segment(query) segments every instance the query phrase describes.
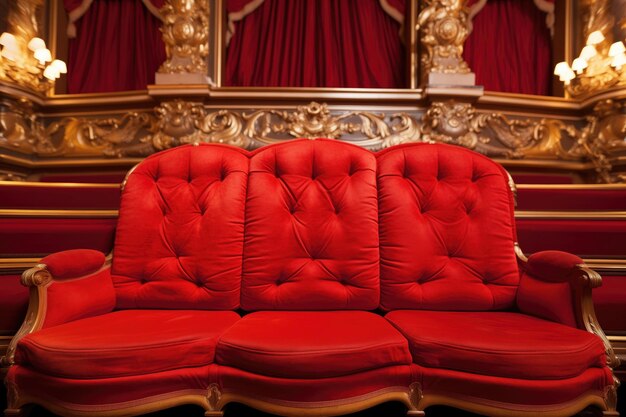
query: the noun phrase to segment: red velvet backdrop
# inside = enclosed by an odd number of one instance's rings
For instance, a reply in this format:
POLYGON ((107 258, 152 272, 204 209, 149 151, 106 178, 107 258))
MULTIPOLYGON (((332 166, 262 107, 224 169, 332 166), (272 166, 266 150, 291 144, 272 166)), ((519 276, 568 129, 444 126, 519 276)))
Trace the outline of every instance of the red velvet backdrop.
MULTIPOLYGON (((145 89, 147 84, 154 83, 154 75, 160 65, 165 59, 165 52, 160 29, 161 22, 151 14, 141 0, 94 0, 84 15, 76 21, 76 38, 69 40, 68 79, 68 93, 106 92, 145 89)), ((78 7, 80 2, 76 0, 65 0, 66 9, 70 12, 78 7)))
POLYGON ((546 25, 546 13, 542 11, 530 0, 490 0, 473 19, 473 30, 465 44, 464 56, 470 67, 476 74, 478 84, 484 86, 486 90, 518 93, 550 95, 551 91, 551 42, 550 31, 546 25))
POLYGON ((235 22, 235 31, 227 51, 225 84, 233 86, 271 86, 401 88, 406 86, 405 65, 405 54, 399 33, 400 24, 384 11, 378 0, 305 0, 301 1, 285 0, 267 0, 255 10, 240 21, 235 22))

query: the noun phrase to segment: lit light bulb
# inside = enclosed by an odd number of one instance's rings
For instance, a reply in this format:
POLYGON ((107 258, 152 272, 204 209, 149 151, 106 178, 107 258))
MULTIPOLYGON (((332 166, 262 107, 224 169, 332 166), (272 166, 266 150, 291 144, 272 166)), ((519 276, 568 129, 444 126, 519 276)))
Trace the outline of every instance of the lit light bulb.
POLYGON ((4 46, 6 48, 11 48, 15 49, 17 46, 17 42, 14 36, 14 35, 11 34, 7 32, 3 32, 0 36, 0 45, 4 46))
POLYGON ((571 80, 575 78, 576 77, 574 71, 570 70, 565 72, 558 78, 566 84, 564 85, 569 85, 571 80))
POLYGON ((43 73, 44 77, 52 81, 56 80, 55 79, 60 77, 58 70, 51 65, 48 65, 45 69, 43 73))
POLYGON ((581 58, 588 62, 590 59, 597 55, 597 51, 595 47, 591 45, 586 45, 582 50, 580 54, 580 58, 581 58))
POLYGON ((46 44, 41 38, 35 37, 29 41, 28 45, 27 45, 30 50, 34 52, 40 49, 46 49, 46 44))
POLYGON ((559 76, 565 72, 570 69, 568 63, 564 61, 556 64, 554 71, 554 75, 555 75, 559 76))
POLYGON ((610 46, 610 47, 608 55, 611 57, 614 57, 624 53, 626 50, 625 46, 624 46, 623 42, 619 41, 614 43, 610 46))
POLYGON ((622 66, 626 64, 626 53, 622 52, 621 54, 614 57, 613 58, 610 65, 619 70, 622 66))
POLYGON ((586 45, 596 45, 600 43, 605 40, 605 38, 603 34, 599 31, 592 31, 594 32, 590 33, 587 39, 586 45))
POLYGON ((47 62, 51 61, 52 58, 49 50, 45 48, 41 49, 39 49, 34 52, 34 57, 39 61, 41 65, 43 65, 47 62))
POLYGON ((587 61, 580 57, 573 60, 572 67, 571 67, 577 74, 581 74, 586 67, 587 69, 588 64, 587 61))
POLYGON ((63 74, 67 73, 67 67, 64 61, 56 59, 52 61, 50 65, 51 66, 57 70, 60 74, 63 74))

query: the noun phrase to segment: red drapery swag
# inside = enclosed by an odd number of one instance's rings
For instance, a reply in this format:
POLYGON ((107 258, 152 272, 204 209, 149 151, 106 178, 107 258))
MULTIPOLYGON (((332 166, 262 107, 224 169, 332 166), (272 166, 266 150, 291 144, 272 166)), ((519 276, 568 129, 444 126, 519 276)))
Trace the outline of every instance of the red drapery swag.
POLYGON ((487 1, 474 1, 470 8, 470 14, 474 14, 472 31, 465 44, 464 57, 475 74, 477 84, 485 86, 485 90, 517 93, 547 95, 551 94, 551 60, 552 46, 550 30, 554 20, 553 14, 554 4, 547 0, 491 0, 487 1))
POLYGON ((148 84, 154 83, 155 72, 165 59, 165 50, 160 29, 161 22, 155 15, 163 4, 163 0, 64 0, 64 4, 69 16, 70 23, 68 27, 69 45, 68 70, 67 79, 68 93, 81 93, 104 92, 145 89, 148 84))
POLYGON ((355 88, 402 88, 406 86, 405 53, 399 32, 401 23, 394 19, 402 18, 403 0, 300 0, 231 0, 227 4, 231 37, 227 51, 225 84, 235 86, 350 87, 355 88), (386 3, 387 11, 380 3, 386 3))

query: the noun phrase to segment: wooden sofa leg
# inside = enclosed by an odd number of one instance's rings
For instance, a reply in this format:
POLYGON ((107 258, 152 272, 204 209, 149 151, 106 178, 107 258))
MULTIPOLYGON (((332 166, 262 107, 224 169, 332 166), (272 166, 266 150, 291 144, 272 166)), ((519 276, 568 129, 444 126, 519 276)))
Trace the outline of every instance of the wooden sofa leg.
POLYGON ((408 410, 407 413, 407 417, 425 417, 425 415, 426 415, 424 411, 414 410, 408 410))
POLYGON ((205 411, 204 417, 223 417, 224 413, 223 411, 205 411))

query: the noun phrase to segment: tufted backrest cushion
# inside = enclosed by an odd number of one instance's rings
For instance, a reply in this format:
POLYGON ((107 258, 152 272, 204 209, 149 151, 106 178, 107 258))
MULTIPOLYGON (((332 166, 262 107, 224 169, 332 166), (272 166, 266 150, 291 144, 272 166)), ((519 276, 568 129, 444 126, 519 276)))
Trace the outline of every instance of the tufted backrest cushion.
POLYGON ((187 145, 156 154, 143 161, 129 176, 123 192, 114 251, 112 270, 118 308, 233 309, 239 307, 242 254, 243 250, 245 201, 248 167, 247 152, 231 147, 219 145, 187 145))
POLYGON ((351 309, 375 309, 379 303, 379 267, 376 162, 372 153, 356 146, 337 141, 317 139, 293 141, 260 149, 251 157, 248 194, 246 206, 246 228, 241 305, 245 310, 275 309, 310 310, 351 309))
POLYGON ((513 215, 514 203, 508 185, 508 177, 502 167, 484 156, 457 146, 438 144, 412 144, 392 148, 377 155, 378 171, 381 268, 381 305, 385 309, 480 310, 506 309, 513 306, 519 277, 514 251, 515 233, 513 215))

